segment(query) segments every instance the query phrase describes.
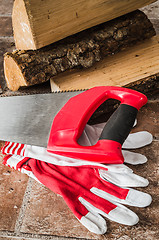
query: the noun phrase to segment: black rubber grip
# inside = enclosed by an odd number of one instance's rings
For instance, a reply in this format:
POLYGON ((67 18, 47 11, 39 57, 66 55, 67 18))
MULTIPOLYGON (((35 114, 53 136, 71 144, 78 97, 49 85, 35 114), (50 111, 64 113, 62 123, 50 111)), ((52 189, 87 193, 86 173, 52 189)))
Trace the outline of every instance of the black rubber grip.
POLYGON ((129 134, 134 124, 137 114, 138 110, 136 108, 129 105, 124 104, 120 104, 120 105, 118 108, 112 115, 109 119, 102 132, 100 137, 100 141, 102 139, 112 140, 120 143, 122 145, 129 134))

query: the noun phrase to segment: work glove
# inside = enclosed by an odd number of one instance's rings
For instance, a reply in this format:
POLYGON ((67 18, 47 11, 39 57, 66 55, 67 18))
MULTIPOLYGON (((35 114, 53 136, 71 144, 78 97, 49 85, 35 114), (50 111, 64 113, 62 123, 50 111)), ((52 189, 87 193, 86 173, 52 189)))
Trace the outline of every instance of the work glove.
POLYGON ((83 166, 79 167, 61 166, 51 164, 31 158, 18 155, 23 151, 22 145, 14 144, 8 148, 9 144, 7 142, 2 151, 4 153, 7 148, 10 153, 4 157, 3 163, 28 175, 41 183, 54 192, 61 195, 68 206, 80 222, 90 231, 97 234, 104 234, 107 230, 106 222, 104 217, 121 224, 130 225, 130 226, 136 224, 139 220, 137 215, 122 204, 130 205, 128 206, 145 207, 151 203, 151 197, 149 194, 130 188, 131 187, 144 187, 148 185, 148 181, 145 179, 133 173, 131 169, 127 167, 123 168, 124 164, 112 165, 107 165, 102 169, 91 167, 87 167, 83 166), (16 152, 16 156, 11 154, 16 152))
MULTIPOLYGON (((123 164, 106 165, 97 163, 92 163, 88 161, 83 161, 69 158, 48 153, 45 148, 15 143, 7 142, 6 143, 2 150, 2 154, 8 154, 4 159, 4 164, 21 171, 32 177, 63 197, 67 204, 81 223, 89 230, 95 233, 100 234, 105 233, 107 229, 105 220, 101 216, 101 215, 117 222, 128 225, 133 225, 137 223, 138 219, 137 215, 122 205, 123 204, 134 206, 143 207, 148 206, 151 202, 151 196, 145 193, 129 188, 130 187, 144 187, 148 185, 148 181, 145 179, 133 173, 132 170, 123 164), (63 165, 66 167, 52 165, 49 162, 59 165, 63 165), (92 166, 87 167, 76 167, 82 165, 86 166, 92 164, 92 166), (69 167, 64 165, 74 165, 75 167, 69 167), (31 158, 37 158, 43 161, 36 160, 31 158)), ((79 144, 88 146, 96 143, 105 124, 91 126, 87 125, 79 141, 79 144)), ((124 144, 124 148, 135 148, 144 146, 151 143, 152 139, 152 135, 146 132, 139 132, 141 133, 130 134, 124 144)), ((123 154, 126 162, 133 164, 141 164, 147 161, 146 157, 140 154, 123 151, 123 154)))

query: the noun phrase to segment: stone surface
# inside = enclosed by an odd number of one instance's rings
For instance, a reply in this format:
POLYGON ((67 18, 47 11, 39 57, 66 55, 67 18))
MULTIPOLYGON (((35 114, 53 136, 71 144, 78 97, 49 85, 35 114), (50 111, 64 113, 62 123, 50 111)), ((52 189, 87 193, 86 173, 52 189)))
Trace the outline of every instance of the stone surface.
POLYGON ((159 1, 157 1, 147 6, 140 9, 142 11, 146 14, 152 23, 156 31, 156 34, 159 34, 159 1))
MULTIPOLYGON (((24 235, 23 233, 21 237, 17 236, 17 237, 13 234, 12 236, 11 232, 9 236, 6 236, 6 234, 2 236, 0 234, 0 240, 41 240, 39 239, 44 240, 65 240, 68 238, 55 236, 39 235, 25 234, 24 235)), ((77 238, 69 238, 69 240, 77 240, 77 238)), ((83 240, 85 240, 84 238, 83 240)))
POLYGON ((0 230, 5 230, 14 231, 15 224, 18 216, 19 212, 23 199, 28 178, 28 177, 21 173, 17 171, 13 170, 8 167, 4 166, 2 163, 2 153, 0 156, 0 189, 1 187, 0 194, 0 230))
POLYGON ((149 5, 142 8, 140 9, 145 12, 145 13, 148 17, 150 19, 158 19, 159 17, 159 1, 157 1, 149 5))
MULTIPOLYGON (((6 82, 4 77, 3 64, 3 54, 6 52, 14 49, 14 44, 12 27, 12 23, 11 16, 13 4, 13 0, 0 0, 0 85, 4 90, 6 87, 6 82)), ((2 91, 0 87, 0 95, 2 91)))
POLYGON ((0 84, 4 90, 6 87, 6 82, 4 76, 3 58, 3 54, 8 51, 11 51, 15 49, 14 41, 13 38, 0 38, 0 84))
POLYGON ((27 240, 29 238, 21 238, 17 237, 19 238, 13 237, 15 238, 11 237, 1 237, 0 235, 0 240, 27 240))
POLYGON ((157 36, 159 33, 159 19, 151 19, 151 21, 155 29, 157 36))
POLYGON ((57 236, 73 237, 88 238, 94 238, 98 239, 98 236, 90 233, 82 226, 74 216, 65 203, 62 198, 62 197, 55 194, 42 185, 38 183, 34 182, 28 207, 24 217, 23 222, 21 229, 21 232, 37 234, 45 234, 57 236))
POLYGON ((0 15, 10 15, 11 16, 13 4, 14 0, 0 0, 0 15))
POLYGON ((137 117, 138 121, 138 122, 137 126, 132 130, 134 131, 143 130, 148 131, 153 135, 154 139, 155 140, 159 140, 159 135, 158 137, 159 131, 159 102, 158 100, 154 101, 148 100, 148 102, 145 106, 140 109, 137 117))
POLYGON ((8 37, 13 36, 12 28, 12 24, 11 17, 6 16, 2 17, 4 16, 0 17, 0 24, 1 22, 0 27, 0 37, 8 37))

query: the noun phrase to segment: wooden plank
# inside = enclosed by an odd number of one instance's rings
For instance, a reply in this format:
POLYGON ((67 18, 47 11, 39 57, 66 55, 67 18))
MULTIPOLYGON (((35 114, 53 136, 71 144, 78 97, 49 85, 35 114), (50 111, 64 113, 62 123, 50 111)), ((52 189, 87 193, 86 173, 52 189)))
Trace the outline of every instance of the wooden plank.
POLYGON ((86 1, 82 0, 47 0, 43 1, 39 0, 15 0, 13 8, 12 20, 13 24, 14 36, 17 49, 37 49, 50 44, 71 35, 91 27, 110 20, 118 17, 127 13, 135 10, 156 1, 154 0, 96 0, 92 1, 90 0, 86 1))
POLYGON ((159 36, 154 37, 126 50, 115 55, 109 56, 105 58, 88 69, 83 69, 79 70, 75 69, 62 73, 55 77, 51 81, 51 87, 53 92, 59 90, 61 91, 77 89, 88 89, 95 86, 102 86, 100 85, 109 86, 130 86, 128 87, 143 84, 145 89, 150 87, 144 83, 152 79, 152 81, 157 81, 157 82, 152 85, 155 86, 155 88, 159 78, 159 36))

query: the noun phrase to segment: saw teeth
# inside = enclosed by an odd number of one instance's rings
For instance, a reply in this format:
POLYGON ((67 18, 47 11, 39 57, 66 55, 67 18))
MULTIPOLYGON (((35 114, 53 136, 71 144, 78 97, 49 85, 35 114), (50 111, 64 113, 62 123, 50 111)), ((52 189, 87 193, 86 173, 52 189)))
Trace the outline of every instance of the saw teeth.
POLYGON ((85 91, 89 89, 71 89, 69 90, 65 90, 50 92, 36 92, 36 91, 29 93, 30 92, 25 93, 27 92, 22 92, 22 93, 18 91, 16 92, 11 92, 7 93, 9 92, 5 92, 1 94, 0 93, 0 98, 3 97, 22 96, 31 95, 46 94, 56 94, 70 92, 76 92, 85 91))

